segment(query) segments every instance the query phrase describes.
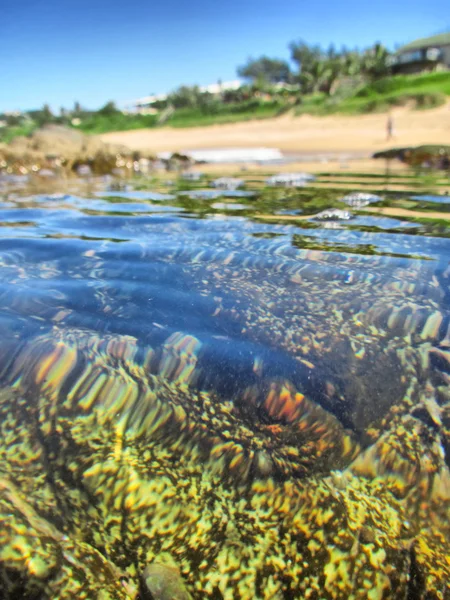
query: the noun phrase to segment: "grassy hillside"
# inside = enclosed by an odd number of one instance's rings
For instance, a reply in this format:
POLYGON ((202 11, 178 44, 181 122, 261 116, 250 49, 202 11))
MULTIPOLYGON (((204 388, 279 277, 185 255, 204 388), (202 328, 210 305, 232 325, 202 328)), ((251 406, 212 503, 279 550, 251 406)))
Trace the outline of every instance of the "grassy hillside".
POLYGON ((114 131, 120 131, 138 129, 153 127, 157 125, 157 115, 132 115, 118 112, 117 114, 111 115, 104 115, 94 114, 88 118, 83 120, 80 125, 75 128, 86 133, 99 134, 114 131))
POLYGON ((338 94, 329 98, 323 94, 317 94, 301 98, 300 103, 296 110, 296 114, 310 114, 323 115, 336 113, 351 114, 360 114, 386 110, 393 106, 411 104, 419 109, 431 108, 444 104, 450 95, 450 71, 415 75, 402 75, 386 77, 364 85, 348 96, 338 94))
POLYGON ((356 95, 358 97, 366 97, 396 93, 413 92, 422 93, 439 92, 450 96, 450 71, 439 72, 414 75, 400 75, 383 78, 366 85, 359 90, 356 95))
MULTIPOLYGON (((241 121, 252 119, 273 117, 283 111, 286 105, 278 101, 262 101, 254 99, 238 103, 217 103, 212 106, 193 108, 182 108, 175 110, 173 114, 165 120, 164 125, 175 127, 181 127, 202 126, 241 121)), ((153 127, 158 126, 158 115, 129 115, 121 113, 109 116, 101 115, 94 115, 80 124, 77 128, 87 133, 103 133, 111 131, 119 131, 153 127)))

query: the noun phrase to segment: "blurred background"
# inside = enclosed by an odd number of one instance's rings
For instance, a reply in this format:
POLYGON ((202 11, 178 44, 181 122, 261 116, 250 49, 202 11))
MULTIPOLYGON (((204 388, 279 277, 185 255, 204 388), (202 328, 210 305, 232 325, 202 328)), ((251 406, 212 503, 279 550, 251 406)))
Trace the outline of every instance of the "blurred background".
POLYGON ((0 42, 0 67, 4 81, 0 91, 0 158, 4 169, 50 168, 56 158, 73 166, 95 154, 106 143, 145 155, 149 159, 164 159, 176 152, 198 160, 259 164, 271 160, 309 163, 365 161, 375 153, 394 147, 439 146, 439 150, 428 148, 427 161, 441 156, 450 134, 450 21, 445 0, 426 5, 418 0, 364 4, 356 1, 311 3, 289 0, 283 3, 253 0, 212 3, 203 0, 187 3, 177 0, 161 3, 138 1, 126 6, 116 1, 72 2, 49 1, 9 3, 3 8, 0 42))

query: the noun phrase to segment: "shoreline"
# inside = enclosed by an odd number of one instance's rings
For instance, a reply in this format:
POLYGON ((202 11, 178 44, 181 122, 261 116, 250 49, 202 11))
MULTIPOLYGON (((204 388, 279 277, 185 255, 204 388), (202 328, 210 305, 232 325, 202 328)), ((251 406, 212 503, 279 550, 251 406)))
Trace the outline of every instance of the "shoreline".
POLYGON ((105 142, 123 145, 135 150, 146 151, 155 153, 206 150, 256 148, 270 148, 279 150, 287 157, 292 154, 307 158, 313 158, 322 155, 351 155, 358 154, 367 157, 377 151, 396 146, 414 146, 424 144, 445 144, 450 138, 450 101, 441 107, 425 110, 415 110, 405 107, 394 108, 391 112, 395 128, 395 137, 391 140, 386 140, 386 127, 388 113, 379 113, 350 116, 341 115, 319 116, 306 115, 296 116, 289 114, 274 118, 200 127, 179 128, 167 127, 114 132, 99 135, 98 138, 105 142))

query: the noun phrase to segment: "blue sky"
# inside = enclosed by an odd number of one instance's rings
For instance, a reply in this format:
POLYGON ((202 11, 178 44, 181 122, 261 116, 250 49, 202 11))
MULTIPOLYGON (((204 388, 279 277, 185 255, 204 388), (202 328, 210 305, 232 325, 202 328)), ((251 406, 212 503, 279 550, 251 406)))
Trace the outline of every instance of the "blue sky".
POLYGON ((98 108, 111 98, 122 105, 128 100, 149 94, 169 91, 181 84, 206 84, 236 78, 236 66, 245 62, 248 56, 258 57, 262 54, 289 59, 289 41, 300 39, 325 46, 333 42, 336 46, 365 47, 378 40, 390 47, 450 28, 448 0, 377 0, 371 3, 360 0, 221 0, 136 0, 128 2, 113 0, 3 0, 0 10, 0 111, 38 108, 46 101, 56 110, 61 106, 72 107, 76 99, 86 108, 98 108))

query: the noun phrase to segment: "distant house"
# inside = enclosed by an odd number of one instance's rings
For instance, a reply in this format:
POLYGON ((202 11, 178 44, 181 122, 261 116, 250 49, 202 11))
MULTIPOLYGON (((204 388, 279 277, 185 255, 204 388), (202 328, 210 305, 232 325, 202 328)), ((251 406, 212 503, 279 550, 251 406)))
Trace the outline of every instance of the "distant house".
POLYGON ((430 71, 450 69, 450 32, 416 40, 402 47, 393 54, 390 58, 390 65, 394 74, 398 74, 417 73, 425 71, 430 71))

